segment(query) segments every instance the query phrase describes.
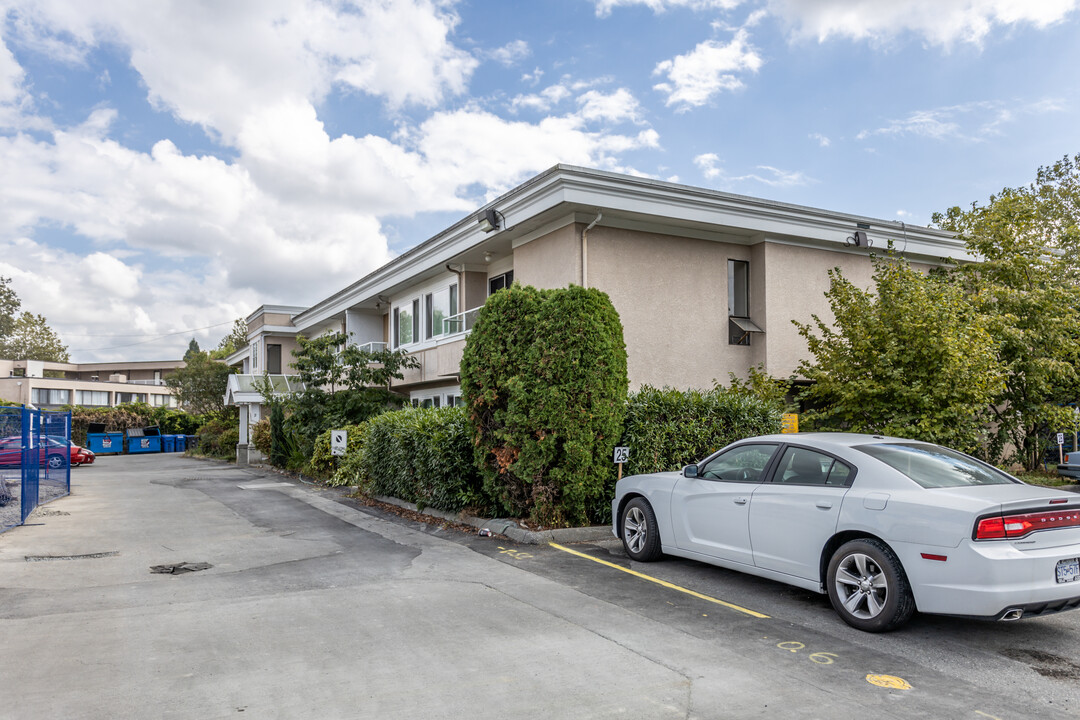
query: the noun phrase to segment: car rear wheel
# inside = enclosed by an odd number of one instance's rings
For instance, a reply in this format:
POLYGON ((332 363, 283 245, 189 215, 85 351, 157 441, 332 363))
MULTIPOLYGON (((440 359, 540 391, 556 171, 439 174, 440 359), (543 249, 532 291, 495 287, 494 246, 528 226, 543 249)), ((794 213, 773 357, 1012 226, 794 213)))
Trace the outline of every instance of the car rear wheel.
POLYGON ((827 572, 827 590, 833 607, 843 620, 853 627, 868 632, 886 632, 900 627, 910 619, 915 610, 915 604, 908 580, 899 560, 889 547, 878 540, 866 538, 846 542, 832 555, 827 572))
POLYGON ((63 456, 58 454, 50 454, 47 459, 48 468, 53 469, 58 469, 63 468, 66 464, 63 456))
POLYGON ((654 512, 648 501, 641 497, 635 497, 626 504, 622 512, 621 525, 622 531, 621 536, 624 547, 628 555, 634 560, 645 562, 652 561, 660 558, 662 554, 658 526, 654 512))

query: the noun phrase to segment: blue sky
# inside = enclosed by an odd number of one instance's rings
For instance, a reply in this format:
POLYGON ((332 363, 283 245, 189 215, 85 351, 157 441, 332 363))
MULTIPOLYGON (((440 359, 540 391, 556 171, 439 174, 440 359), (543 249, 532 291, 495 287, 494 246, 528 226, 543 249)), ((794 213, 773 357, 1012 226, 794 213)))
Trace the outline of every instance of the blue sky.
POLYGON ((259 304, 309 304, 327 296, 557 161, 639 175, 925 226, 935 211, 986 199, 1002 187, 1029 183, 1038 167, 1080 151, 1080 0, 553 0, 545 2, 418 0, 259 0, 220 2, 0 0, 0 276, 11 277, 25 309, 45 315, 78 361, 178 358, 193 336, 206 349, 259 304))

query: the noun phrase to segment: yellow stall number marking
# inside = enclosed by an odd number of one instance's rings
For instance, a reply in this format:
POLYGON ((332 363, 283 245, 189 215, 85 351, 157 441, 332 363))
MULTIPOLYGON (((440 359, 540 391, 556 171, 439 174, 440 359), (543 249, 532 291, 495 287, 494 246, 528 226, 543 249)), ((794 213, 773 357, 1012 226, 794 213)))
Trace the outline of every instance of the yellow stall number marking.
MULTIPOLYGON (((824 665, 831 665, 839 657, 837 654, 825 652, 814 652, 807 656, 813 663, 824 665)), ((806 645, 800 642, 794 641, 787 641, 776 644, 778 648, 788 651, 792 653, 797 653, 801 650, 806 649, 806 645)))
POLYGON ((499 546, 500 554, 505 554, 516 560, 522 560, 531 558, 533 555, 529 553, 520 551, 513 549, 509 549, 499 546))
POLYGON ((884 688, 906 690, 912 689, 912 686, 905 680, 896 676, 876 674, 868 674, 866 679, 870 684, 884 688))

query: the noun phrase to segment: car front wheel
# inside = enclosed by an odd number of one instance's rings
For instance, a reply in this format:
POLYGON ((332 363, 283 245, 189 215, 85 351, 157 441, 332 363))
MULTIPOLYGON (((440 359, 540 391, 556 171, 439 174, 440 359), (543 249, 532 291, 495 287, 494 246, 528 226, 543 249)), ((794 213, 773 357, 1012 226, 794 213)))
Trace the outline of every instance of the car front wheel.
POLYGON ((641 497, 635 497, 626 504, 623 510, 621 519, 622 541, 627 554, 634 560, 645 562, 652 561, 660 558, 662 554, 658 526, 654 512, 648 501, 641 497))
POLYGON ((853 627, 868 632, 886 632, 900 627, 910 619, 915 610, 915 604, 908 580, 899 560, 889 547, 878 540, 867 538, 847 542, 834 553, 829 563, 827 574, 827 590, 833 607, 843 620, 853 627))

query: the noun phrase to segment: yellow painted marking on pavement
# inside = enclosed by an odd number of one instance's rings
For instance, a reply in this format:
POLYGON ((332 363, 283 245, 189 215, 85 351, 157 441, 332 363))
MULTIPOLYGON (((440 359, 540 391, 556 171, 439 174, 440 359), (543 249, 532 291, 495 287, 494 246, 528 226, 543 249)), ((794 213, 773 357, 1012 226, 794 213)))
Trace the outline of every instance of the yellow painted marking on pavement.
POLYGON ((644 574, 566 547, 555 543, 548 543, 551 547, 592 561, 654 583, 669 589, 675 590, 703 600, 717 604, 760 619, 768 619, 770 616, 721 600, 679 586, 644 574))
POLYGON ((805 644, 795 641, 790 641, 786 642, 782 642, 777 645, 777 647, 783 649, 791 651, 789 652, 795 653, 799 650, 805 648, 805 644))
POLYGON ((989 718, 992 720, 1002 720, 997 717, 981 711, 979 710, 974 710, 975 713, 984 717, 989 718))
POLYGON ((883 688, 907 690, 913 687, 904 679, 894 676, 889 675, 869 674, 865 677, 869 683, 883 688))

